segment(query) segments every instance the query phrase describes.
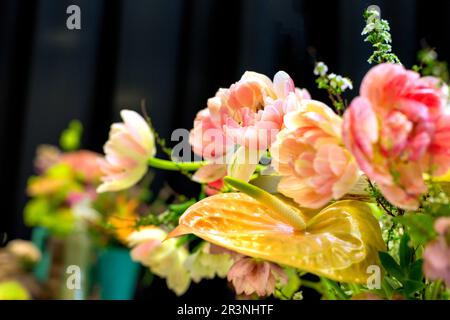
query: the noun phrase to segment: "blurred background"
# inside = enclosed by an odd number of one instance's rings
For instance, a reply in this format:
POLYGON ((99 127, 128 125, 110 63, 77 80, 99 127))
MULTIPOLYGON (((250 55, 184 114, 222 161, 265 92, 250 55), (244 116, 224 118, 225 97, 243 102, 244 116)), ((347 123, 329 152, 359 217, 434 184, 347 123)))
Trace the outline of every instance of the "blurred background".
MULTIPOLYGON (((306 87, 314 97, 327 101, 324 93, 317 90, 312 72, 315 60, 325 60, 331 71, 353 78, 356 90, 362 77, 370 67, 366 62, 372 50, 360 35, 364 24, 362 13, 369 4, 377 4, 381 9, 382 17, 389 20, 392 30, 394 51, 406 66, 411 67, 416 61, 416 54, 424 40, 438 51, 441 60, 450 60, 450 2, 445 0, 425 0, 366 1, 347 0, 331 1, 309 0, 132 0, 1 0, 0 5, 0 163, 1 172, 0 231, 6 231, 9 238, 27 238, 30 230, 23 225, 22 211, 26 200, 25 190, 27 178, 33 173, 33 160, 37 146, 44 143, 57 144, 60 133, 72 119, 79 119, 84 125, 83 147, 100 152, 107 138, 110 124, 117 119, 122 108, 140 110, 140 102, 144 98, 157 131, 167 140, 175 128, 191 128, 196 112, 205 107, 207 98, 213 96, 219 87, 227 87, 238 80, 244 71, 249 70, 267 74, 271 79, 278 69, 288 71, 298 87, 306 87), (73 3, 81 8, 81 30, 68 30, 66 8, 73 3)), ((153 187, 157 188, 165 179, 178 192, 189 195, 197 193, 183 176, 159 173, 153 187)))

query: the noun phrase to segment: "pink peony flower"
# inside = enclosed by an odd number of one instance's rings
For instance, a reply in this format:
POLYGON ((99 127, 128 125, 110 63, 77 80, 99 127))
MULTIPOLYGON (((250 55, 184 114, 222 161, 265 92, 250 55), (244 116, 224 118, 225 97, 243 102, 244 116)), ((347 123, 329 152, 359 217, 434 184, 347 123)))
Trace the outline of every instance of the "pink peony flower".
POLYGON ((227 152, 232 147, 231 142, 227 140, 220 123, 213 119, 210 109, 209 108, 201 110, 194 121, 194 128, 190 131, 189 141, 195 154, 202 156, 205 159, 210 160, 221 159, 227 152))
POLYGON ((100 161, 101 169, 104 174, 102 178, 103 183, 98 187, 97 192, 118 191, 131 187, 135 184, 144 176, 148 169, 147 164, 148 160, 155 155, 156 151, 154 136, 147 123, 138 113, 128 110, 123 110, 120 114, 125 123, 116 123, 112 125, 109 135, 109 139, 104 147, 106 157, 100 161))
POLYGON ((381 64, 370 70, 363 80, 360 91, 360 96, 354 99, 344 116, 343 133, 345 143, 356 159, 360 167, 369 178, 377 184, 384 195, 391 203, 405 209, 417 209, 420 195, 427 191, 423 178, 424 172, 434 175, 442 175, 450 166, 450 155, 448 137, 450 137, 450 116, 445 109, 445 95, 432 78, 421 78, 417 73, 406 70, 401 65, 387 64, 381 64))
POLYGON ((275 76, 273 82, 264 75, 253 72, 246 72, 238 82, 234 84, 228 89, 220 89, 213 98, 208 99, 208 107, 198 113, 192 130, 190 134, 190 143, 195 153, 217 164, 228 164, 228 174, 243 180, 248 180, 252 174, 262 154, 260 150, 266 150, 275 139, 276 135, 283 126, 283 118, 286 113, 299 107, 299 101, 310 98, 309 93, 305 90, 296 89, 292 80, 285 72, 280 71, 275 76))
POLYGON ((359 178, 359 169, 352 155, 344 148, 341 136, 342 119, 338 116, 326 105, 317 101, 310 100, 304 101, 302 110, 291 112, 285 116, 285 128, 279 134, 276 141, 271 149, 272 163, 275 169, 282 177, 277 190, 292 199, 302 206, 312 208, 321 208, 333 199, 339 199, 353 187, 359 178))
POLYGON ((238 295, 242 294, 249 295, 255 293, 259 296, 270 296, 274 291, 277 281, 279 281, 283 284, 287 284, 288 277, 282 268, 276 264, 266 261, 258 261, 249 257, 242 257, 233 264, 228 273, 227 278, 233 285, 238 295))
POLYGON ((280 71, 275 75, 273 84, 266 76, 253 72, 246 72, 238 82, 234 84, 228 89, 220 89, 213 98, 208 99, 208 107, 198 113, 190 138, 191 144, 195 153, 207 159, 214 159, 234 150, 234 145, 242 145, 251 149, 265 150, 271 143, 283 125, 283 117, 287 112, 296 108, 298 100, 309 98, 309 94, 304 90, 296 89, 292 80, 285 72, 280 71))
POLYGON ((308 93, 295 88, 294 83, 287 73, 280 71, 274 77, 273 83, 266 76, 252 72, 246 72, 243 76, 240 81, 230 87, 228 95, 221 99, 222 104, 219 109, 222 113, 225 134, 237 145, 241 145, 251 150, 266 150, 276 138, 276 135, 283 126, 283 120, 284 116, 287 112, 298 109, 298 102, 305 97, 309 97, 308 93))
POLYGON ((424 255, 424 264, 423 268, 425 276, 429 279, 433 280, 440 279, 444 280, 447 286, 450 287, 450 244, 448 239, 450 231, 450 217, 444 217, 436 220, 435 229, 438 233, 438 239, 431 242, 425 247, 424 255))

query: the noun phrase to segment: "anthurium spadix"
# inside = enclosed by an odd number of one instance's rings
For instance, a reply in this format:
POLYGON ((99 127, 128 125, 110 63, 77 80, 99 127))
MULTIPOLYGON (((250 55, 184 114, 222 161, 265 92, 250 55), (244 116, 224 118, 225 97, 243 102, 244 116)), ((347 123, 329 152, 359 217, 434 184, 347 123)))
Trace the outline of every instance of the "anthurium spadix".
POLYGON ((216 195, 206 198, 190 207, 180 218, 179 225, 168 237, 173 237, 191 233, 207 241, 252 257, 268 260, 340 281, 365 284, 371 273, 366 272, 369 266, 378 264, 378 251, 384 251, 385 247, 377 220, 373 216, 370 207, 363 202, 348 200, 336 202, 311 217, 302 213, 301 209, 293 206, 257 187, 226 176, 226 183, 241 191, 216 195))

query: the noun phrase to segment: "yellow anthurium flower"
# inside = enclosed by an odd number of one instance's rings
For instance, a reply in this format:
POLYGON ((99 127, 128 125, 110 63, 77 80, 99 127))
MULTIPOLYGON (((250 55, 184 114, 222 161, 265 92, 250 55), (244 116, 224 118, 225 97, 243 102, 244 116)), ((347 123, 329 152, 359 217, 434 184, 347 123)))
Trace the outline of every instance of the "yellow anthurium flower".
POLYGON ((179 226, 168 236, 172 237, 192 233, 207 241, 252 257, 268 260, 340 281, 365 284, 371 274, 367 272, 367 266, 378 265, 378 251, 386 250, 379 226, 368 205, 363 202, 350 200, 340 201, 330 205, 312 217, 303 214, 299 209, 288 204, 276 197, 252 185, 227 177, 226 182, 243 192, 220 194, 206 198, 190 207, 180 218, 179 226))

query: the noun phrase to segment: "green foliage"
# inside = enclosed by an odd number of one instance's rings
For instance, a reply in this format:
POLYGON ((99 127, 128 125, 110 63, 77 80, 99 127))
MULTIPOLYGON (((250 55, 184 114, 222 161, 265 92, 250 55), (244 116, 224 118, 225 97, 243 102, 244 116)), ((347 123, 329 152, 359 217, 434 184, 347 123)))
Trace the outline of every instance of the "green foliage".
POLYGON ((349 78, 334 74, 335 73, 328 74, 328 67, 325 63, 321 62, 317 62, 314 70, 314 74, 319 77, 316 80, 319 89, 323 89, 327 91, 330 99, 336 111, 341 115, 344 110, 346 106, 343 97, 342 99, 342 94, 348 89, 352 90, 353 86, 351 81, 349 78))
POLYGON ((449 83, 450 77, 449 78, 448 63, 445 61, 438 61, 438 55, 435 50, 429 47, 426 47, 419 51, 417 57, 420 66, 414 66, 413 69, 418 72, 419 72, 424 76, 432 76, 440 78, 444 83, 449 83))
POLYGON ((368 60, 369 63, 376 63, 378 64, 387 62, 400 64, 400 61, 396 55, 392 53, 392 45, 391 47, 392 38, 390 32, 390 27, 388 21, 380 19, 380 13, 376 10, 370 9, 365 11, 364 15, 363 15, 366 22, 366 25, 361 34, 367 37, 363 41, 371 43, 374 49, 373 53, 368 60))
POLYGON ((366 191, 373 200, 377 203, 378 207, 384 211, 387 214, 391 216, 395 216, 402 215, 404 211, 400 209, 391 204, 390 202, 386 200, 381 192, 378 187, 374 184, 367 178, 368 184, 368 188, 367 186, 366 191))
POLYGON ((79 149, 81 144, 81 139, 83 131, 83 127, 81 122, 77 120, 74 120, 69 123, 68 129, 67 127, 62 133, 60 137, 60 144, 61 148, 65 151, 73 151, 79 149))
POLYGON ((433 216, 433 217, 448 216, 450 215, 450 201, 447 194, 449 185, 448 182, 437 183, 433 181, 428 181, 428 194, 424 198, 422 202, 421 211, 422 213, 433 216))
MULTIPOLYGON (((425 288, 425 284, 423 282, 423 271, 422 273, 423 260, 419 259, 415 260, 415 254, 413 249, 410 245, 410 239, 409 235, 405 233, 401 238, 398 256, 399 256, 399 264, 388 252, 380 252, 379 254, 380 260, 385 270, 400 283, 401 286, 394 290, 407 298, 411 299, 420 293, 421 290, 425 288)), ((388 285, 392 288, 395 288, 395 285, 388 285)))
POLYGON ((412 249, 409 247, 409 243, 410 239, 407 233, 405 233, 402 237, 400 243, 399 255, 400 261, 400 265, 403 270, 408 267, 411 263, 413 258, 414 253, 412 249))
MULTIPOLYGON (((394 289, 395 291, 409 299, 413 299, 415 295, 420 294, 420 291, 425 288, 425 284, 423 282, 423 277, 422 268, 423 260, 420 259, 413 262, 413 252, 407 243, 409 238, 405 235, 402 239, 402 243, 400 247, 400 265, 388 252, 380 252, 379 255, 381 263, 390 276, 394 277, 401 285, 398 289, 394 289)), ((395 288, 395 284, 390 286, 395 288)))
POLYGON ((406 226, 409 235, 413 243, 418 246, 423 245, 433 239, 436 235, 435 231, 433 227, 434 222, 433 218, 429 215, 418 213, 412 213, 401 217, 396 217, 395 220, 405 226, 406 226))
POLYGON ((300 278, 296 269, 292 268, 285 268, 284 270, 288 277, 288 281, 286 285, 280 285, 278 282, 274 295, 281 300, 300 300, 303 298, 299 290, 302 282, 300 278))
POLYGON ((24 211, 24 220, 26 225, 31 227, 38 226, 45 227, 55 236, 63 237, 73 231, 75 219, 69 208, 59 208, 49 199, 42 197, 38 197, 29 201, 26 205, 24 211))
POLYGON ((170 205, 167 211, 159 215, 152 214, 152 213, 146 216, 139 219, 136 226, 137 228, 143 226, 149 225, 160 226, 162 225, 174 228, 178 225, 178 221, 181 215, 191 206, 198 201, 195 199, 191 199, 187 201, 182 203, 170 205))

